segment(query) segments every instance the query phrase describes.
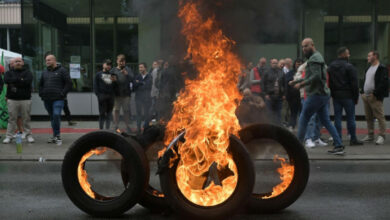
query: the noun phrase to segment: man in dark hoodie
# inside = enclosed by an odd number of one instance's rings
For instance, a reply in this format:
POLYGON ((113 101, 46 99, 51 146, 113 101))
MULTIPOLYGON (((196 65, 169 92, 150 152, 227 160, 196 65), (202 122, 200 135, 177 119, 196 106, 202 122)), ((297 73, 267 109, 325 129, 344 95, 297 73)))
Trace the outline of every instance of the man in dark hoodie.
POLYGON ((7 85, 7 94, 6 92, 8 111, 9 116, 6 136, 2 143, 7 144, 11 142, 15 131, 17 127, 17 123, 18 117, 20 114, 25 134, 29 143, 33 143, 34 139, 31 134, 30 120, 31 104, 31 89, 33 77, 31 72, 24 68, 24 62, 22 58, 13 58, 13 68, 6 72, 4 76, 4 81, 7 85))
POLYGON ((348 133, 351 134, 350 145, 361 145, 364 143, 357 139, 356 133, 355 110, 355 106, 358 102, 359 94, 357 71, 355 67, 348 62, 350 55, 349 49, 345 47, 340 47, 337 52, 338 58, 330 64, 328 68, 329 80, 329 86, 333 100, 334 114, 334 124, 341 139, 342 137, 342 113, 344 108, 346 115, 348 133))
POLYGON ((135 89, 135 96, 137 116, 137 125, 138 133, 142 133, 141 126, 142 121, 144 121, 143 129, 144 127, 144 129, 148 127, 150 119, 150 111, 152 99, 151 98, 151 92, 153 81, 152 76, 147 72, 147 68, 145 63, 140 63, 139 66, 139 73, 135 78, 134 91, 135 89))
POLYGON ((321 122, 329 132, 333 138, 335 146, 333 150, 327 151, 331 154, 338 155, 344 155, 344 147, 338 134, 336 129, 330 121, 328 106, 328 104, 330 97, 330 92, 326 82, 327 80, 325 62, 322 56, 315 48, 313 40, 310 38, 305 38, 302 42, 302 49, 305 56, 308 59, 307 62, 305 78, 292 81, 288 83, 298 89, 305 87, 307 98, 303 105, 298 125, 298 139, 303 143, 306 132, 307 126, 313 114, 317 113, 321 122))
POLYGON ((116 76, 109 73, 112 67, 112 61, 108 59, 103 62, 103 70, 97 73, 95 77, 94 84, 94 91, 98 99, 99 111, 99 128, 102 129, 104 128, 104 124, 106 124, 106 129, 110 129, 110 124, 114 102, 115 93, 114 92, 113 84, 116 80, 116 76))
POLYGON ((62 142, 60 135, 61 112, 64 106, 64 100, 67 94, 72 87, 72 83, 69 72, 63 67, 57 63, 56 57, 52 54, 48 53, 45 57, 45 60, 47 68, 43 72, 39 84, 39 95, 43 101, 46 109, 50 117, 51 124, 53 132, 53 136, 48 139, 48 143, 55 143, 61 146, 62 142))

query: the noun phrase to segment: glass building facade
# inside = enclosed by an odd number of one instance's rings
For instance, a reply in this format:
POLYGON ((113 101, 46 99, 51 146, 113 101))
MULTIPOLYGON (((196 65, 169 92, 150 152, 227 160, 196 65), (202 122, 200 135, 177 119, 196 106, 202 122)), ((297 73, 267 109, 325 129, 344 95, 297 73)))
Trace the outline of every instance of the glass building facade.
MULTIPOLYGON (((21 7, 21 21, 20 30, 13 24, 11 48, 22 54, 34 74, 34 90, 44 67, 44 54, 49 51, 56 55, 59 62, 67 68, 72 64, 80 64, 80 74, 73 78, 73 92, 89 94, 92 101, 93 77, 101 67, 102 60, 109 58, 115 60, 117 54, 122 53, 126 55, 129 66, 135 69, 138 62, 146 62, 150 67, 153 60, 166 59, 179 48, 183 50, 179 23, 177 15, 178 0, 106 0, 21 0, 21 7), (16 38, 19 30, 20 40, 16 38)), ((312 37, 318 49, 329 63, 336 58, 336 49, 341 46, 347 46, 351 52, 351 61, 358 69, 360 79, 363 75, 367 64, 366 58, 369 51, 375 49, 379 51, 381 62, 387 65, 390 64, 390 1, 386 0, 281 0, 277 1, 261 0, 224 1, 227 6, 215 12, 226 34, 237 42, 237 51, 244 62, 257 62, 259 57, 276 58, 301 57, 300 41, 305 37, 312 37)), ((0 45, 6 44, 4 24, 0 24, 0 45)), ((363 113, 361 105, 356 114, 363 113)), ((215 3, 216 7, 221 7, 220 4, 215 3)), ((91 114, 98 114, 92 110, 91 114)))

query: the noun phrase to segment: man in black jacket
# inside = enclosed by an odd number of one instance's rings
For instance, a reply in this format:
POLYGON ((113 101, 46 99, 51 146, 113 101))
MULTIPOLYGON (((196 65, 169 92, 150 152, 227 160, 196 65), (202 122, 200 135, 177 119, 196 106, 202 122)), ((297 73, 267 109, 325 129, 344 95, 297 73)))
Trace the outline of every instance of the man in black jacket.
POLYGON ((282 102, 285 98, 285 90, 286 92, 285 85, 286 87, 285 79, 285 75, 282 71, 278 66, 278 59, 271 59, 271 68, 264 74, 263 81, 265 96, 266 103, 269 110, 275 117, 276 123, 281 124, 281 116, 282 102))
POLYGON ((334 124, 341 139, 342 137, 342 113, 344 108, 346 113, 346 117, 348 133, 351 134, 350 145, 361 145, 364 143, 358 140, 356 134, 355 110, 355 106, 358 102, 359 92, 357 74, 357 70, 353 65, 348 62, 350 55, 349 49, 345 47, 340 47, 337 52, 338 58, 330 64, 328 68, 329 80, 329 86, 333 100, 334 114, 334 124))
POLYGON ((112 67, 112 62, 108 59, 103 62, 103 70, 97 73, 95 77, 94 84, 94 91, 98 99, 99 111, 99 128, 102 129, 104 128, 104 123, 106 123, 106 129, 110 129, 110 124, 114 103, 114 99, 115 95, 114 92, 113 83, 116 79, 115 76, 110 74, 110 71, 112 67))
POLYGON ((18 117, 20 114, 25 134, 29 143, 33 143, 34 139, 31 134, 30 120, 31 104, 31 94, 32 82, 33 78, 32 73, 28 70, 24 68, 24 61, 20 58, 13 58, 13 68, 6 72, 4 77, 4 81, 7 85, 7 91, 6 95, 7 99, 7 104, 9 117, 8 122, 6 137, 3 141, 4 145, 10 143, 13 137, 15 131, 17 127, 17 123, 18 117))
POLYGON ((45 107, 49 114, 52 128, 53 130, 53 137, 49 137, 48 143, 55 143, 61 146, 62 142, 60 135, 61 112, 64 106, 64 100, 67 94, 72 87, 72 83, 69 72, 63 67, 59 64, 57 64, 56 57, 52 54, 47 54, 45 58, 47 68, 43 72, 39 84, 39 95, 44 102, 45 107))
POLYGON ((135 90, 136 109, 137 113, 137 125, 138 133, 141 133, 141 124, 143 120, 144 122, 143 129, 144 127, 144 129, 148 127, 150 119, 151 98, 151 91, 153 82, 152 81, 152 75, 148 74, 146 70, 147 68, 145 63, 140 63, 139 66, 139 74, 135 78, 134 90, 135 90))
POLYGON ((364 85, 361 91, 363 100, 367 124, 368 130, 368 136, 364 137, 363 141, 374 141, 374 117, 378 119, 380 132, 375 143, 379 145, 383 144, 385 139, 386 125, 386 121, 384 113, 383 102, 384 98, 388 96, 389 91, 388 84, 388 69, 384 65, 380 64, 379 57, 379 53, 376 51, 370 51, 367 56, 368 61, 371 65, 366 71, 364 79, 364 85))

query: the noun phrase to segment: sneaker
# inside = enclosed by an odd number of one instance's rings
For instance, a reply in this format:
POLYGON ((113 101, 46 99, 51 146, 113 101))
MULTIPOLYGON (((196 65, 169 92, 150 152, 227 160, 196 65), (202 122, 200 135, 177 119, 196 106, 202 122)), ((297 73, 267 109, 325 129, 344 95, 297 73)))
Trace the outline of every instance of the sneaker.
POLYGON ((383 136, 378 136, 376 141, 375 144, 378 145, 383 145, 384 141, 385 140, 383 136))
POLYGON ((363 145, 364 144, 363 141, 361 141, 357 139, 355 140, 351 140, 350 142, 350 146, 354 146, 363 145))
POLYGON ((55 143, 54 139, 55 141, 55 137, 49 137, 49 140, 48 138, 47 143, 55 143))
POLYGON ((72 121, 68 121, 68 125, 71 126, 73 126, 77 124, 77 122, 72 121))
POLYGON ((21 139, 26 139, 26 134, 27 133, 23 132, 21 137, 23 138, 21 139))
POLYGON ((311 139, 307 139, 305 143, 305 147, 309 148, 313 148, 317 146, 315 144, 311 139))
POLYGON ((324 142, 319 138, 320 139, 315 140, 314 142, 316 146, 323 147, 328 146, 328 144, 324 142))
POLYGON ((3 141, 3 144, 9 144, 11 142, 11 138, 10 137, 6 137, 3 141))
POLYGON ((33 135, 28 135, 27 138, 28 143, 34 143, 35 141, 33 137, 31 136, 33 135))
POLYGON ((56 136, 54 139, 54 143, 58 145, 62 145, 62 141, 60 137, 61 136, 56 136))
POLYGON ((329 150, 328 152, 329 154, 338 155, 343 155, 345 154, 344 149, 344 147, 342 146, 338 146, 340 147, 334 147, 334 148, 333 150, 329 150))
POLYGON ((362 140, 362 141, 367 142, 369 142, 374 141, 374 137, 372 135, 369 135, 365 136, 362 140))
POLYGON ((294 131, 294 129, 291 125, 290 127, 289 125, 288 130, 293 133, 294 131))
POLYGON ((333 141, 333 137, 329 137, 328 140, 328 142, 332 142, 333 141))

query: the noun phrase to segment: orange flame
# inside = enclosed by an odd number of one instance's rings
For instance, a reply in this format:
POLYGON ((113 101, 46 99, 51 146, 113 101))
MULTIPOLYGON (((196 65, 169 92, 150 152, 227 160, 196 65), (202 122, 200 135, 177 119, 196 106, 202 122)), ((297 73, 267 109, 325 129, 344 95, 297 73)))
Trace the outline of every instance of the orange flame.
POLYGON ((282 181, 281 183, 274 187, 273 186, 273 191, 271 195, 262 197, 262 199, 267 199, 275 197, 279 195, 285 191, 291 183, 293 179, 294 173, 294 166, 287 162, 286 163, 286 159, 278 156, 279 155, 275 155, 274 160, 275 162, 280 161, 281 165, 281 167, 277 169, 278 173, 280 174, 280 178, 282 181))
POLYGON ((242 65, 239 59, 231 50, 235 42, 226 37, 217 26, 212 16, 204 20, 198 10, 199 1, 190 1, 185 3, 181 1, 178 15, 182 22, 182 33, 186 38, 188 46, 186 59, 191 59, 199 74, 196 80, 186 80, 186 89, 180 92, 178 99, 174 104, 173 115, 167 126, 165 137, 165 144, 167 144, 185 128, 185 143, 178 144, 178 152, 180 159, 177 169, 176 176, 179 188, 185 197, 196 204, 204 206, 212 206, 224 202, 234 192, 238 178, 237 169, 232 157, 227 151, 229 144, 229 138, 231 134, 237 135, 240 128, 235 112, 241 96, 236 86, 242 65), (219 170, 226 166, 235 174, 221 181, 222 186, 212 183, 202 190, 202 185, 206 179, 205 175, 215 161, 219 170))
POLYGON ((92 191, 90 183, 88 181, 88 177, 87 173, 84 168, 85 161, 90 157, 94 155, 100 155, 104 153, 107 150, 106 147, 101 147, 103 148, 96 148, 91 150, 85 154, 84 154, 79 163, 77 171, 78 179, 81 186, 85 193, 90 196, 90 197, 95 199, 95 193, 92 191))

